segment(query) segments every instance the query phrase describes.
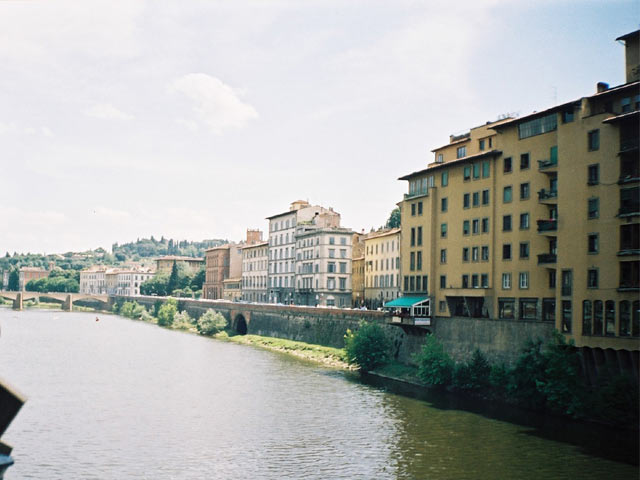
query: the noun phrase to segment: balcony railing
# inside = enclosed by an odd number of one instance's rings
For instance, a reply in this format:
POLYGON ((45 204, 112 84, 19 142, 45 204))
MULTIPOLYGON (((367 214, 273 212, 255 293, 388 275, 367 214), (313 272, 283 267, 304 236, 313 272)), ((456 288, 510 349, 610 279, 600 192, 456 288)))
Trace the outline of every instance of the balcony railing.
POLYGON ((640 215, 640 204, 636 203, 629 203, 631 204, 622 205, 619 210, 618 216, 627 216, 640 215))
POLYGON ((538 225, 537 231, 540 232, 557 231, 557 219, 551 219, 549 220, 538 220, 537 223, 537 227, 538 225))
POLYGON ((426 189, 418 189, 416 191, 404 194, 404 198, 405 200, 420 196, 423 196, 428 194, 428 190, 426 189))
POLYGON ((539 170, 543 170, 555 167, 557 166, 558 162, 557 158, 551 158, 553 159, 538 160, 539 168, 539 170))
POLYGON ((539 201, 549 200, 552 199, 556 199, 558 195, 558 194, 557 190, 549 190, 543 189, 539 191, 538 190, 538 195, 539 201))
POLYGON ((632 183, 640 181, 640 173, 638 172, 632 172, 628 173, 622 172, 617 184, 621 184, 632 183))
POLYGON ((631 151, 636 150, 639 148, 640 143, 640 139, 636 138, 631 138, 633 139, 629 139, 621 140, 620 145, 620 151, 623 152, 631 151))
POLYGON ((536 257, 538 257, 538 264, 549 264, 556 263, 557 261, 557 255, 555 254, 548 253, 544 254, 540 254, 536 257))

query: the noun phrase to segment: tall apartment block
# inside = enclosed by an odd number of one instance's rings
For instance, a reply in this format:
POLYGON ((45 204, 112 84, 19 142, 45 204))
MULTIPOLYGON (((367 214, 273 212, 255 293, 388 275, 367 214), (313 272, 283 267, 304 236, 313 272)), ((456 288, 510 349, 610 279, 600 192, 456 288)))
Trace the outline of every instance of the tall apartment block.
POLYGON ((408 192, 399 204, 402 212, 401 257, 401 283, 403 294, 417 303, 422 299, 430 298, 431 314, 445 322, 447 317, 484 317, 517 322, 550 322, 580 347, 589 347, 598 362, 615 361, 622 365, 634 365, 637 372, 640 329, 640 192, 639 143, 640 92, 638 50, 640 30, 617 39, 625 43, 627 83, 612 88, 600 82, 594 94, 519 118, 507 118, 476 127, 462 135, 450 137, 448 144, 433 150, 435 161, 424 169, 399 178, 408 182, 408 192))

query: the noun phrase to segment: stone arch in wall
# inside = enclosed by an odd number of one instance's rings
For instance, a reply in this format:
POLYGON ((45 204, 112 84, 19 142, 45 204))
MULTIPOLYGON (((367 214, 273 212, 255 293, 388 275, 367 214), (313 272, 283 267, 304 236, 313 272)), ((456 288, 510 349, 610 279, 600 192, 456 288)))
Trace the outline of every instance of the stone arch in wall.
POLYGON ((247 334, 248 330, 248 322, 243 313, 237 313, 234 317, 233 324, 233 328, 238 334, 243 335, 247 334))

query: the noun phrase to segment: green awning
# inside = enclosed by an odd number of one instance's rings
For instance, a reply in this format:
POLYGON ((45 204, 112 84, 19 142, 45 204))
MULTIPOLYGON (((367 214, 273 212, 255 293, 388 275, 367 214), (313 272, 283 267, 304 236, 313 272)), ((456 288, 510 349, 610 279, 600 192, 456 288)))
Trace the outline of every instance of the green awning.
POLYGON ((409 308, 417 304, 421 303, 429 298, 428 296, 403 296, 391 301, 384 304, 384 308, 391 307, 400 307, 409 308))

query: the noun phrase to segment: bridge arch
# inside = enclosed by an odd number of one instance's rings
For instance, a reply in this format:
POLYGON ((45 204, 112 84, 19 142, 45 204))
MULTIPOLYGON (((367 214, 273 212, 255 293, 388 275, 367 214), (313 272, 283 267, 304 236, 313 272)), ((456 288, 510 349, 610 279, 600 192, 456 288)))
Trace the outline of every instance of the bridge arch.
POLYGON ((247 334, 248 330, 248 323, 243 313, 239 313, 235 315, 235 316, 232 324, 233 328, 238 334, 243 335, 247 334))

